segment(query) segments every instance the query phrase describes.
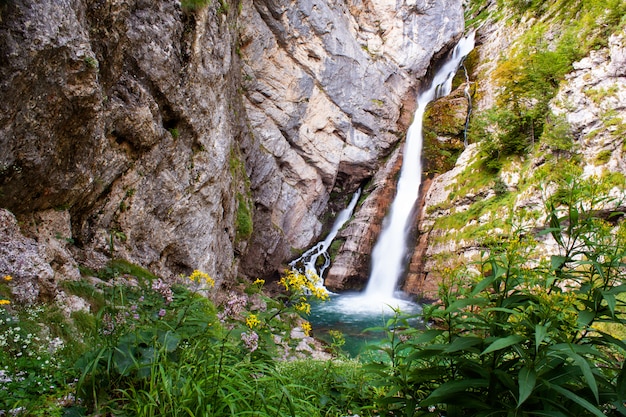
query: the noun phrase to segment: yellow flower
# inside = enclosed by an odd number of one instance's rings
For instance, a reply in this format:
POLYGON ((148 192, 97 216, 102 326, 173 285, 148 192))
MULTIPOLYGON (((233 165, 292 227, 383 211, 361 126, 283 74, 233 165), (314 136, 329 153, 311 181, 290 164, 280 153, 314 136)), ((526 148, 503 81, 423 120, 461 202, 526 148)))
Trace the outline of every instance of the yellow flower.
POLYGON ((328 291, 323 287, 314 287, 311 291, 312 295, 317 298, 323 301, 327 301, 330 297, 328 291))
POLYGON ((10 275, 6 275, 3 277, 4 281, 11 281, 13 279, 10 275))
POLYGON ((300 312, 306 314, 310 314, 311 307, 309 303, 306 302, 306 299, 303 300, 305 301, 302 301, 299 303, 295 305, 295 309, 300 312))
POLYGON ((311 332, 312 328, 311 324, 308 322, 303 322, 301 326, 301 327, 304 332, 306 336, 309 336, 311 332))
POLYGON ((8 300, 3 299, 1 300, 0 301, 0 305, 9 305, 10 303, 10 301, 8 300))
POLYGON ((215 283, 215 281, 206 273, 198 270, 194 270, 192 274, 189 277, 189 279, 195 282, 199 283, 203 281, 210 287, 214 287, 215 283))
POLYGON ((258 319, 257 315, 253 314, 250 314, 246 319, 246 325, 251 329, 259 325, 260 324, 260 320, 258 319))
POLYGON ((259 284, 257 285, 262 286, 265 284, 265 280, 261 279, 257 279, 253 282, 253 285, 259 284))

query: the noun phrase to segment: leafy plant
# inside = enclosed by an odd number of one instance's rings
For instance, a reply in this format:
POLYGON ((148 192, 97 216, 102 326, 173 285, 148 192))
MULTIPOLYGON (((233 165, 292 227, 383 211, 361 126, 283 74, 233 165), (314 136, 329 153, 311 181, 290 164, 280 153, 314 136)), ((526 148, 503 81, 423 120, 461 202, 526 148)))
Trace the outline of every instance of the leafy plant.
POLYGON ((396 317, 388 323, 388 341, 382 349, 390 364, 369 364, 381 394, 376 404, 393 415, 415 415, 477 416, 516 415, 587 416, 626 415, 626 368, 623 364, 626 343, 601 330, 597 323, 626 324, 625 284, 626 234, 624 223, 616 228, 608 221, 614 218, 601 210, 616 205, 598 193, 593 181, 585 183, 570 180, 561 188, 566 191, 558 202, 547 202, 548 225, 537 237, 550 235, 560 249, 544 262, 538 262, 534 237, 523 231, 516 232, 507 240, 495 242, 473 269, 449 271, 448 283, 441 288, 441 303, 425 308, 423 320, 431 325, 423 332, 413 329, 403 317, 396 317))

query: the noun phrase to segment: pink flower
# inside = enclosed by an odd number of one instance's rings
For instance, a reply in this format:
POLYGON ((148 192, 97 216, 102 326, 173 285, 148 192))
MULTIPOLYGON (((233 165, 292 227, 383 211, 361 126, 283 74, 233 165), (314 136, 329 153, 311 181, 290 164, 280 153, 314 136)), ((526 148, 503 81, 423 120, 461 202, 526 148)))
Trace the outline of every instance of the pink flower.
POLYGON ((254 352, 258 347, 258 335, 256 332, 252 331, 251 330, 250 334, 244 332, 241 334, 241 338, 244 343, 246 347, 250 352, 254 352))

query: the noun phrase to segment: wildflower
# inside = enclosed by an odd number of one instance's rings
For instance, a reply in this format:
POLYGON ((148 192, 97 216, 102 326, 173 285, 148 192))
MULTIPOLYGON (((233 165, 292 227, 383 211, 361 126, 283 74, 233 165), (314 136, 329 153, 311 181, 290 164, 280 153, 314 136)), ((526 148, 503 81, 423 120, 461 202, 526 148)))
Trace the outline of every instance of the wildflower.
POLYGON ((334 329, 329 331, 329 334, 331 337, 335 346, 343 346, 345 343, 345 338, 341 331, 335 330, 334 329))
POLYGON ((251 329, 259 325, 260 324, 260 320, 258 319, 257 315, 253 314, 250 314, 246 319, 246 325, 251 329))
POLYGON ((265 284, 265 280, 261 279, 256 279, 253 283, 253 285, 257 285, 258 284, 259 286, 263 286, 265 284))
POLYGON ((329 299, 330 297, 328 292, 326 288, 318 286, 317 286, 311 289, 311 291, 312 295, 316 298, 320 300, 325 301, 329 299))
POLYGON ((9 305, 10 303, 10 301, 8 300, 3 299, 1 300, 0 301, 0 305, 9 305))
POLYGON ((312 327, 310 323, 305 321, 305 322, 302 323, 301 327, 304 332, 306 336, 310 336, 310 335, 312 328, 312 327))
POLYGON ((245 332, 244 331, 241 335, 241 339, 246 347, 250 352, 254 352, 258 347, 258 342, 259 338, 257 333, 253 331, 252 330, 249 334, 245 332))
POLYGON ((173 293, 170 287, 164 282, 160 279, 158 279, 152 283, 152 290, 160 294, 165 300, 166 304, 172 303, 173 299, 173 293))
POLYGON ((102 326, 101 331, 103 335, 112 335, 115 329, 115 325, 113 321, 113 319, 110 313, 105 313, 102 318, 102 326))
POLYGON ((241 318, 240 314, 244 311, 248 302, 248 298, 245 294, 240 295, 234 292, 231 292, 222 312, 218 313, 218 318, 223 321, 227 318, 229 318, 237 320, 241 318))
POLYGON ((8 281, 7 282, 12 280, 13 279, 12 276, 8 275, 6 275, 3 277, 4 281, 8 281))
POLYGON ((166 310, 164 309, 160 309, 158 313, 159 318, 160 317, 164 317, 166 314, 166 310))
POLYGON ((311 309, 311 305, 310 304, 306 302, 306 298, 299 303, 295 305, 295 309, 299 312, 305 314, 310 314, 311 309))
POLYGON ((195 282, 200 283, 204 282, 207 286, 214 287, 215 283, 214 279, 213 279, 206 273, 198 270, 194 270, 192 274, 189 277, 190 280, 195 282))

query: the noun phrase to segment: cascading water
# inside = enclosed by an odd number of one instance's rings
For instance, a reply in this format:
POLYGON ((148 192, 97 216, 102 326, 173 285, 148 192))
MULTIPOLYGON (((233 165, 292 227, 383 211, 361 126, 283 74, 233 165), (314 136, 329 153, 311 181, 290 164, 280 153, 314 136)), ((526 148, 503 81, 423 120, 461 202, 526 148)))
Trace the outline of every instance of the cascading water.
POLYGON ((411 219, 415 204, 418 199, 422 173, 421 160, 422 144, 423 140, 422 133, 423 114, 428 103, 437 98, 450 94, 453 78, 465 58, 474 47, 474 33, 471 33, 459 41, 450 57, 435 74, 430 87, 419 94, 417 107, 413 122, 408 131, 403 157, 403 162, 397 188, 397 192, 388 215, 384 222, 384 227, 381 233, 372 253, 372 270, 364 296, 369 299, 386 301, 393 299, 397 286, 405 267, 405 258, 407 250, 407 240, 411 225, 411 219))
MULTIPOLYGON (((341 228, 351 216, 357 203, 361 193, 359 188, 352 198, 348 206, 339 213, 330 231, 324 240, 319 242, 314 246, 306 251, 301 256, 290 263, 289 266, 293 269, 305 274, 309 279, 322 278, 324 272, 330 264, 330 258, 327 252, 334 239, 341 228), (318 270, 317 266, 317 260, 320 256, 324 256, 324 263, 318 270), (313 276, 314 273, 317 277, 313 276)), ((318 285, 322 285, 321 281, 318 285)))
POLYGON ((316 304, 312 308, 310 320, 314 325, 318 336, 331 329, 342 331, 348 344, 353 344, 351 354, 358 354, 362 346, 382 336, 363 335, 363 329, 384 325, 387 317, 394 314, 394 310, 398 309, 407 314, 418 314, 421 310, 421 306, 408 300, 403 300, 401 295, 396 296, 396 288, 404 270, 408 236, 415 204, 418 198, 421 180, 422 120, 426 106, 430 101, 448 94, 451 89, 452 80, 467 54, 474 48, 474 33, 460 40, 450 57, 436 73, 430 87, 419 95, 417 108, 413 123, 409 129, 403 155, 403 161, 396 195, 384 224, 384 228, 375 246, 372 256, 372 272, 365 292, 356 294, 341 294, 332 296, 330 301, 316 304))

